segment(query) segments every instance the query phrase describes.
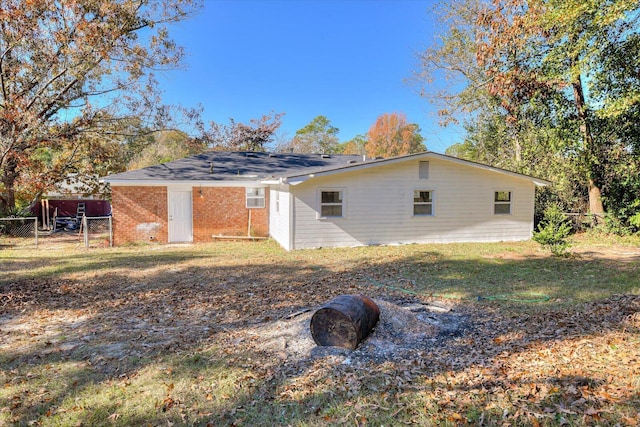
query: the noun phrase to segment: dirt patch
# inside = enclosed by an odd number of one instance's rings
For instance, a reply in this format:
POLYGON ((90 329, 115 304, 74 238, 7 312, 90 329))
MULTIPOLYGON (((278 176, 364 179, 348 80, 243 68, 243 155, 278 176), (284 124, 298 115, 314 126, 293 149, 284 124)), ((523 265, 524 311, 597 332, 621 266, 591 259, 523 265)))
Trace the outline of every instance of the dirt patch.
POLYGON ((626 263, 635 262, 640 262, 640 248, 628 247, 630 248, 619 248, 601 247, 603 248, 573 249, 570 253, 577 258, 590 259, 607 260, 626 263))
POLYGON ((379 363, 406 358, 412 353, 422 350, 447 337, 461 335, 468 326, 468 316, 453 312, 451 306, 416 303, 399 305, 392 302, 381 300, 374 300, 380 309, 380 318, 374 329, 364 341, 353 351, 336 347, 327 347, 317 346, 311 335, 309 325, 315 310, 309 310, 299 315, 264 324, 247 330, 237 336, 233 342, 237 345, 247 345, 259 350, 277 354, 282 359, 295 362, 332 355, 338 356, 336 360, 341 363, 356 363, 365 364, 371 362, 379 363))

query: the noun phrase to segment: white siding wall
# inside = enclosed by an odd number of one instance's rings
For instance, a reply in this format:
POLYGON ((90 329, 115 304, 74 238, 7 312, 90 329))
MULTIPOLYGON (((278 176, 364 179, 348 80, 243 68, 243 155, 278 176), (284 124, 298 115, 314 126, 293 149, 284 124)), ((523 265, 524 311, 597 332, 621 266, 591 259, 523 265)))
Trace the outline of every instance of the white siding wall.
POLYGON ((429 159, 429 179, 418 179, 418 161, 414 160, 357 171, 315 178, 290 188, 293 206, 293 243, 289 249, 380 244, 526 240, 530 238, 533 226, 534 202, 534 185, 531 181, 439 159, 429 159), (318 219, 318 191, 325 189, 339 188, 344 190, 344 218, 318 219), (430 190, 434 192, 434 216, 413 216, 413 189, 430 190), (494 191, 512 191, 512 207, 510 215, 493 215, 494 191))
POLYGON ((287 250, 291 250, 290 215, 291 211, 290 194, 288 191, 288 186, 275 186, 270 189, 269 202, 270 200, 269 213, 269 230, 271 237, 287 250), (279 208, 276 208, 276 203, 279 203, 279 208))

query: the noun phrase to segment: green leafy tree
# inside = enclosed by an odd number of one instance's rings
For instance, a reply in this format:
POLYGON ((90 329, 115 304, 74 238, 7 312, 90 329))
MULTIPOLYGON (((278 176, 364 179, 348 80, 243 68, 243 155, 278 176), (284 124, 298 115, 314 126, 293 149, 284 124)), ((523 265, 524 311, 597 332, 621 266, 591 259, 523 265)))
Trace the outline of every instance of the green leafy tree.
POLYGON ((602 199, 602 178, 598 166, 604 162, 608 144, 594 125, 594 116, 619 118, 640 101, 638 85, 624 85, 626 78, 637 76, 637 72, 628 73, 613 70, 604 60, 618 49, 618 61, 630 54, 628 40, 637 37, 638 2, 628 0, 601 0, 581 1, 575 0, 563 1, 553 0, 546 4, 540 3, 541 30, 536 37, 544 37, 546 47, 544 82, 551 83, 559 89, 569 86, 572 90, 572 99, 574 104, 581 137, 579 149, 582 172, 588 183, 590 213, 604 215, 604 207, 602 199), (611 79, 615 79, 615 85, 621 84, 626 90, 595 90, 597 86, 590 83, 611 79), (616 79, 612 72, 619 73, 616 79))
POLYGON ((355 136, 354 138, 348 141, 341 145, 341 147, 339 151, 343 154, 357 154, 366 155, 366 145, 368 141, 366 135, 360 135, 355 136))
MULTIPOLYGON (((0 211, 15 207, 17 194, 42 190, 60 180, 72 169, 82 164, 95 164, 103 159, 94 156, 95 148, 103 148, 102 140, 110 140, 118 121, 138 117, 149 123, 161 116, 154 76, 154 71, 172 68, 180 63, 182 52, 170 39, 167 28, 170 24, 184 19, 199 6, 190 0, 161 1, 131 0, 104 0, 32 1, 4 0, 0 7, 0 211)), ((111 148, 107 142, 105 150, 99 150, 107 156, 111 148)))
POLYGON ((331 125, 330 120, 322 115, 318 115, 311 122, 304 127, 298 130, 293 138, 283 151, 290 151, 300 153, 317 153, 330 154, 339 152, 339 141, 338 137, 339 129, 331 125))
POLYGON ((417 76, 427 94, 429 82, 441 77, 453 77, 454 84, 443 92, 435 92, 433 98, 441 103, 443 121, 459 121, 460 114, 465 114, 472 150, 466 147, 462 154, 488 158, 492 164, 527 173, 532 172, 560 183, 558 190, 573 199, 584 193, 586 210, 601 216, 610 197, 605 193, 620 176, 608 175, 606 170, 616 170, 614 153, 619 145, 633 151, 638 139, 638 64, 638 3, 630 0, 511 0, 507 1, 471 0, 454 0, 446 4, 447 11, 443 14, 448 30, 435 45, 421 54, 422 66, 417 76))

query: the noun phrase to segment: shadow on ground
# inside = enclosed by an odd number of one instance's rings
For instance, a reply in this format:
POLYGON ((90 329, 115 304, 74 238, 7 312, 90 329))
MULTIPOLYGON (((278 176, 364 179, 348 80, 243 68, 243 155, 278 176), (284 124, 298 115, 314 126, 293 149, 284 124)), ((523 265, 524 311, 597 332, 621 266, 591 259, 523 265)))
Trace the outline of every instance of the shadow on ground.
MULTIPOLYGON (((364 258, 345 264, 335 260, 324 263, 321 256, 277 257, 267 262, 241 256, 185 252, 125 254, 111 253, 103 261, 89 253, 56 266, 56 274, 28 278, 23 271, 30 259, 17 257, 8 264, 14 276, 0 285, 1 380, 8 391, 0 395, 0 415, 19 425, 69 419, 85 424, 154 424, 161 423, 231 425, 265 419, 275 424, 360 422, 354 414, 374 414, 381 425, 399 418, 419 423, 447 413, 446 393, 473 395, 477 398, 453 407, 456 413, 467 407, 466 420, 479 420, 471 409, 490 406, 490 391, 516 390, 526 407, 519 420, 545 420, 551 415, 543 409, 574 403, 562 416, 580 416, 607 406, 589 399, 612 384, 610 379, 550 372, 537 378, 515 378, 500 370, 503 363, 553 348, 626 331, 639 332, 632 318, 640 311, 640 297, 615 294, 616 283, 627 283, 638 271, 626 262, 594 258, 550 259, 545 258, 456 260, 427 250, 407 256, 390 256, 388 261, 364 258), (266 348, 255 345, 260 339, 248 333, 300 311, 316 308, 337 295, 357 293, 394 303, 442 301, 465 323, 455 334, 436 335, 393 356, 377 360, 364 350, 316 352, 305 357, 291 357, 285 340, 280 347, 266 348), (540 305, 520 306, 476 297, 492 293, 498 285, 502 292, 548 292, 550 300, 540 305), (125 415, 111 416, 146 392, 155 402, 125 415), (568 295, 562 289, 578 275, 585 283, 586 296, 568 295), (150 369, 155 372, 147 386, 126 388, 126 381, 134 382, 150 369), (441 375, 450 375, 467 385, 433 383, 441 375), (236 370, 228 392, 222 393, 221 381, 236 370), (90 394, 107 394, 110 398, 88 404, 90 394), (192 392, 168 386, 189 380, 192 392), (591 301, 583 305, 565 304, 568 299, 591 301), (479 370, 478 381, 470 381, 465 376, 479 370), (589 298, 598 292, 609 297, 589 298)), ((482 416, 500 420, 505 408, 495 407, 482 416)), ((633 405, 633 396, 617 395, 616 405, 633 405)), ((539 356, 553 366, 553 355, 539 356)), ((38 267, 46 269, 50 259, 38 267)))

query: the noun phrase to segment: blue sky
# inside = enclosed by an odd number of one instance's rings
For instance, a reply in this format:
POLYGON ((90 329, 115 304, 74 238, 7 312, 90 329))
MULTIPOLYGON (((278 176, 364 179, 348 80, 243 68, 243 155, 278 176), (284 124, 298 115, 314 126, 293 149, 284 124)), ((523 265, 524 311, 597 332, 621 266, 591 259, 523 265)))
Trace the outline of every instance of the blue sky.
POLYGON ((460 130, 439 128, 433 106, 419 96, 417 87, 406 82, 418 68, 416 53, 434 41, 436 24, 430 11, 433 1, 332 0, 320 1, 303 0, 273 1, 245 0, 233 1, 205 0, 204 9, 196 16, 171 28, 173 37, 186 51, 186 69, 164 74, 160 80, 165 102, 190 107, 202 104, 205 120, 226 123, 231 116, 239 123, 273 112, 285 112, 279 134, 290 137, 319 115, 325 115, 339 131, 340 141, 346 141, 359 134, 364 134, 382 113, 404 112, 409 122, 420 125, 428 149, 440 152, 461 139, 460 130))

